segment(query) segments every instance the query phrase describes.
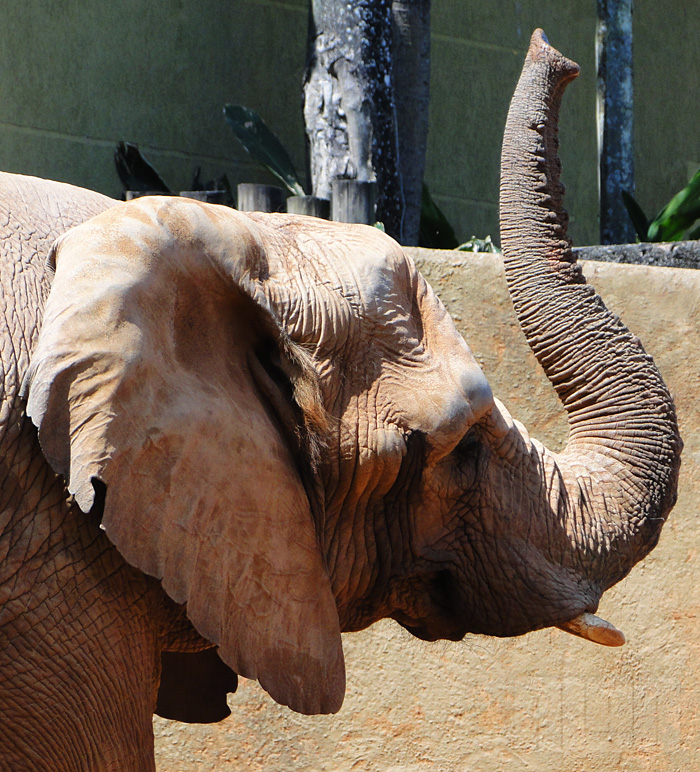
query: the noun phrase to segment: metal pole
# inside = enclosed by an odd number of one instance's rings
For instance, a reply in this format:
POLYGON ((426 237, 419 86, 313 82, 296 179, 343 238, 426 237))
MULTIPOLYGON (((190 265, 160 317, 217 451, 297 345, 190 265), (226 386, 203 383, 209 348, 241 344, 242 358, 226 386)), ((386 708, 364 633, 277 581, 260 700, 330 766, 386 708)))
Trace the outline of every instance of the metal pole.
POLYGON ((596 42, 597 82, 597 107, 600 209, 600 234, 601 244, 629 243, 635 241, 635 231, 621 197, 622 189, 633 195, 635 189, 634 158, 634 141, 632 33, 633 0, 598 0, 597 7, 598 16, 596 42))

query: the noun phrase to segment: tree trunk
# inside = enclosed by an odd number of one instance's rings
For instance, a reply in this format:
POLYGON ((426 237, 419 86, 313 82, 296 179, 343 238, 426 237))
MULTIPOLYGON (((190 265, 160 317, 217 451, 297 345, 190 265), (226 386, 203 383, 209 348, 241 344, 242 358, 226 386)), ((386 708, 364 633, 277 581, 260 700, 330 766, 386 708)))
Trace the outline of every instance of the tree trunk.
POLYGON ((394 88, 398 133, 400 179, 403 185, 404 211, 404 245, 417 245, 419 235, 423 178, 424 174, 428 131, 430 70, 430 0, 393 0, 392 9, 393 33, 392 49, 393 53, 394 88))
POLYGON ((633 224, 626 210, 621 194, 624 189, 633 196, 635 188, 634 139, 632 31, 633 0, 598 0, 598 14, 596 44, 597 76, 597 107, 600 203, 600 244, 634 243, 636 235, 633 224))
POLYGON ((330 198, 332 179, 345 178, 377 183, 377 217, 390 235, 405 244, 417 244, 422 179, 427 131, 427 101, 429 66, 429 0, 358 0, 338 3, 333 0, 311 0, 309 56, 304 82, 304 109, 313 195, 330 198))

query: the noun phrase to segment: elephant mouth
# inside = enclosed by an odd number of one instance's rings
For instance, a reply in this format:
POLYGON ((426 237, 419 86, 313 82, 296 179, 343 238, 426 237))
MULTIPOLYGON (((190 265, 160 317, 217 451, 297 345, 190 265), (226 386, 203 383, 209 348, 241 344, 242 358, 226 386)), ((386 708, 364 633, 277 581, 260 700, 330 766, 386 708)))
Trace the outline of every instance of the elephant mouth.
MULTIPOLYGON (((606 620, 587 612, 585 612, 569 621, 555 626, 561 630, 570 634, 598 644, 610 647, 618 647, 626 644, 626 638, 623 632, 606 620)), ((463 639, 467 632, 444 630, 440 631, 438 627, 431 623, 420 624, 405 622, 400 619, 396 618, 397 622, 418 639, 429 642, 433 642, 437 640, 447 640, 458 641, 463 639)))
POLYGON ((594 613, 597 603, 591 605, 566 621, 551 620, 548 624, 533 620, 529 622, 526 613, 521 617, 522 629, 507 629, 491 624, 487 628, 477 624, 469 613, 458 581, 449 570, 441 570, 431 575, 428 581, 424 581, 422 602, 410 609, 396 611, 391 617, 418 639, 430 642, 438 640, 460 641, 468 634, 481 634, 499 637, 512 637, 546 627, 555 627, 570 634, 601 645, 615 647, 623 645, 626 641, 624 633, 612 624, 594 613))
POLYGON ((421 640, 430 642, 441 640, 460 641, 470 630, 465 621, 464 608, 456 581, 450 570, 441 570, 424 579, 421 596, 410 610, 402 609, 395 612, 391 617, 413 635, 421 640))
POLYGON ((393 618, 405 629, 415 637, 423 641, 430 642, 434 642, 440 640, 459 641, 463 639, 467 633, 462 628, 452 627, 447 624, 436 623, 432 620, 421 623, 412 620, 411 622, 405 621, 396 616, 393 618))
MULTIPOLYGON (((600 645, 611 647, 618 647, 626 644, 626 638, 624 633, 608 621, 589 612, 584 612, 571 620, 555 625, 559 629, 570 634, 600 645)), ((397 622, 415 637, 426 642, 433 642, 439 640, 461 641, 467 634, 474 632, 462 625, 452 622, 444 617, 427 619, 419 621, 405 618, 398 614, 393 617, 397 622)))

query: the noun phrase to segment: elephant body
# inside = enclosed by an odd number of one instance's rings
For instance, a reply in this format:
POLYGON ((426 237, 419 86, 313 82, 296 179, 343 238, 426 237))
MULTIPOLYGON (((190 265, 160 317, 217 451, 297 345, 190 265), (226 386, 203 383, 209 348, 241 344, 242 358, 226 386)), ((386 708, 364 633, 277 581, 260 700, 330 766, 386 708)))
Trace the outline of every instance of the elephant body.
POLYGON ((594 616, 600 596, 652 548, 674 501, 681 445, 672 401, 651 359, 584 281, 570 254, 556 152, 556 118, 563 89, 578 71, 536 32, 509 116, 503 154, 502 237, 509 286, 525 334, 567 411, 572 435, 565 451, 556 455, 532 438, 497 399, 443 306, 400 246, 376 229, 284 215, 246 214, 181 198, 146 198, 124 204, 73 187, 9 175, 0 176, 3 251, 0 282, 6 327, 2 332, 3 395, 0 431, 0 769, 153 770, 152 712, 193 721, 221 719, 238 674, 257 679, 275 700, 305 714, 338 711, 346 681, 340 635, 390 616, 421 639, 459 639, 469 632, 505 636, 554 625, 595 641, 618 645, 622 634, 594 616))
POLYGON ((66 230, 117 203, 99 194, 46 180, 4 174, 0 176, 0 204, 3 213, 2 256, 0 263, 0 304, 3 308, 2 355, 3 386, 0 427, 0 769, 146 769, 152 750, 152 717, 161 637, 186 626, 180 609, 169 603, 158 583, 128 565, 99 528, 99 522, 70 501, 63 482, 47 465, 30 422, 26 421, 20 390, 37 337, 51 280, 46 261, 52 242, 66 230))

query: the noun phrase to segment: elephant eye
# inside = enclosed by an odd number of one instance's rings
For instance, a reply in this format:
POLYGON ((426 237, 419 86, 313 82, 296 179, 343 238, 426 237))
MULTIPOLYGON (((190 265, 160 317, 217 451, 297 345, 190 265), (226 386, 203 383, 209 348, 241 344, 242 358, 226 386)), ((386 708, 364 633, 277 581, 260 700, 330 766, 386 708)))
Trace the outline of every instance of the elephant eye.
POLYGON ((472 426, 455 447, 452 454, 465 459, 472 459, 477 455, 479 443, 476 430, 476 426, 472 426))

